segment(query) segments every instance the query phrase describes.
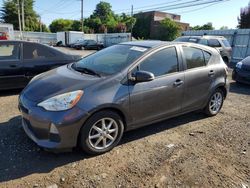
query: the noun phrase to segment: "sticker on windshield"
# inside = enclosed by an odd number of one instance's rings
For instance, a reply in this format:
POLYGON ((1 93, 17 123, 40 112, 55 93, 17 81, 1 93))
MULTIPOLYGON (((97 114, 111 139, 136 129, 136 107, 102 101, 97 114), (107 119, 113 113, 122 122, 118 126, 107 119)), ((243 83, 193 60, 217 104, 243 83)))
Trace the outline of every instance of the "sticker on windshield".
POLYGON ((135 46, 134 46, 130 48, 130 50, 141 51, 139 52, 144 52, 148 49, 146 48, 135 46))

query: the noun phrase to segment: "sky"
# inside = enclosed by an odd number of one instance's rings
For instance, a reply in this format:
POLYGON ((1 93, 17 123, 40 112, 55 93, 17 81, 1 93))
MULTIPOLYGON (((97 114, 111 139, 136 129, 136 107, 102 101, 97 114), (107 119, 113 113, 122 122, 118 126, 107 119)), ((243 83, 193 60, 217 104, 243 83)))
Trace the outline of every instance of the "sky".
MULTIPOLYGON (((190 23, 191 26, 202 25, 211 22, 216 29, 220 29, 222 26, 226 26, 229 28, 236 28, 238 23, 237 18, 240 13, 240 8, 247 6, 250 0, 229 0, 224 2, 216 4, 202 5, 195 7, 178 9, 176 10, 169 10, 165 12, 180 14, 181 16, 181 22, 190 23)), ((81 13, 81 0, 35 0, 34 8, 37 13, 41 15, 42 22, 48 25, 55 19, 59 18, 70 19, 80 19, 81 13)), ((131 7, 133 4, 134 11, 163 6, 158 4, 169 3, 168 5, 185 2, 191 0, 178 0, 180 1, 172 0, 111 0, 102 0, 110 3, 114 12, 117 13, 125 12, 127 13, 131 12, 131 7)), ((84 6, 83 10, 84 17, 88 17, 92 13, 95 8, 96 4, 100 2, 100 0, 84 0, 84 6)), ((3 0, 0 0, 0 7, 2 6, 3 0)))

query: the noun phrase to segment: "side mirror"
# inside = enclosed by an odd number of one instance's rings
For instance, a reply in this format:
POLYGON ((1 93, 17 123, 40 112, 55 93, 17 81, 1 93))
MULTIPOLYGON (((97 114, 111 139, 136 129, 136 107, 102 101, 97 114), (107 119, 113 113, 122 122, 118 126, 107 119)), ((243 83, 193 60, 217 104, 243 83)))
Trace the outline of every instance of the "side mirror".
POLYGON ((135 73, 134 80, 136 82, 148 82, 154 80, 155 78, 154 74, 150 72, 146 71, 138 71, 135 73))

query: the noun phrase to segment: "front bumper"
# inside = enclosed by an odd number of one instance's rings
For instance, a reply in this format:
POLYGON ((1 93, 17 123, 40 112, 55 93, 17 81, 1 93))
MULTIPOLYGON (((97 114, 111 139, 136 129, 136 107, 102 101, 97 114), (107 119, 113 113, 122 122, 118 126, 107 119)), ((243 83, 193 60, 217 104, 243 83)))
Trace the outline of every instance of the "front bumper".
POLYGON ((39 107, 33 102, 29 100, 22 94, 19 99, 19 109, 22 114, 22 125, 25 132, 38 146, 49 149, 58 149, 60 150, 72 148, 77 145, 78 135, 81 128, 88 116, 88 113, 77 107, 77 106, 69 110, 65 111, 55 112, 51 112, 47 111, 40 107, 39 107))
POLYGON ((250 84, 250 71, 241 70, 237 68, 235 68, 232 73, 232 79, 236 81, 241 83, 250 84))

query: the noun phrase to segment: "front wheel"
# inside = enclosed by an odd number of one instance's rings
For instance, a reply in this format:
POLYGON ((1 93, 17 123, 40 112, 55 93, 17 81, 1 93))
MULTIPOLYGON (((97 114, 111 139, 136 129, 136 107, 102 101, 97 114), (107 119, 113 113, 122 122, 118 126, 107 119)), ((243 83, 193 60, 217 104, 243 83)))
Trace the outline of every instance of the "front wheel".
POLYGON ((220 89, 216 89, 211 96, 206 107, 205 108, 205 113, 209 116, 213 116, 217 115, 220 111, 223 105, 224 99, 224 94, 222 90, 220 89))
POLYGON ((112 111, 100 111, 102 112, 98 112, 89 118, 85 124, 83 126, 80 133, 80 138, 79 142, 80 146, 84 152, 85 152, 92 155, 96 155, 104 153, 114 148, 119 142, 123 134, 124 129, 124 125, 122 120, 120 116, 116 113, 112 111))

